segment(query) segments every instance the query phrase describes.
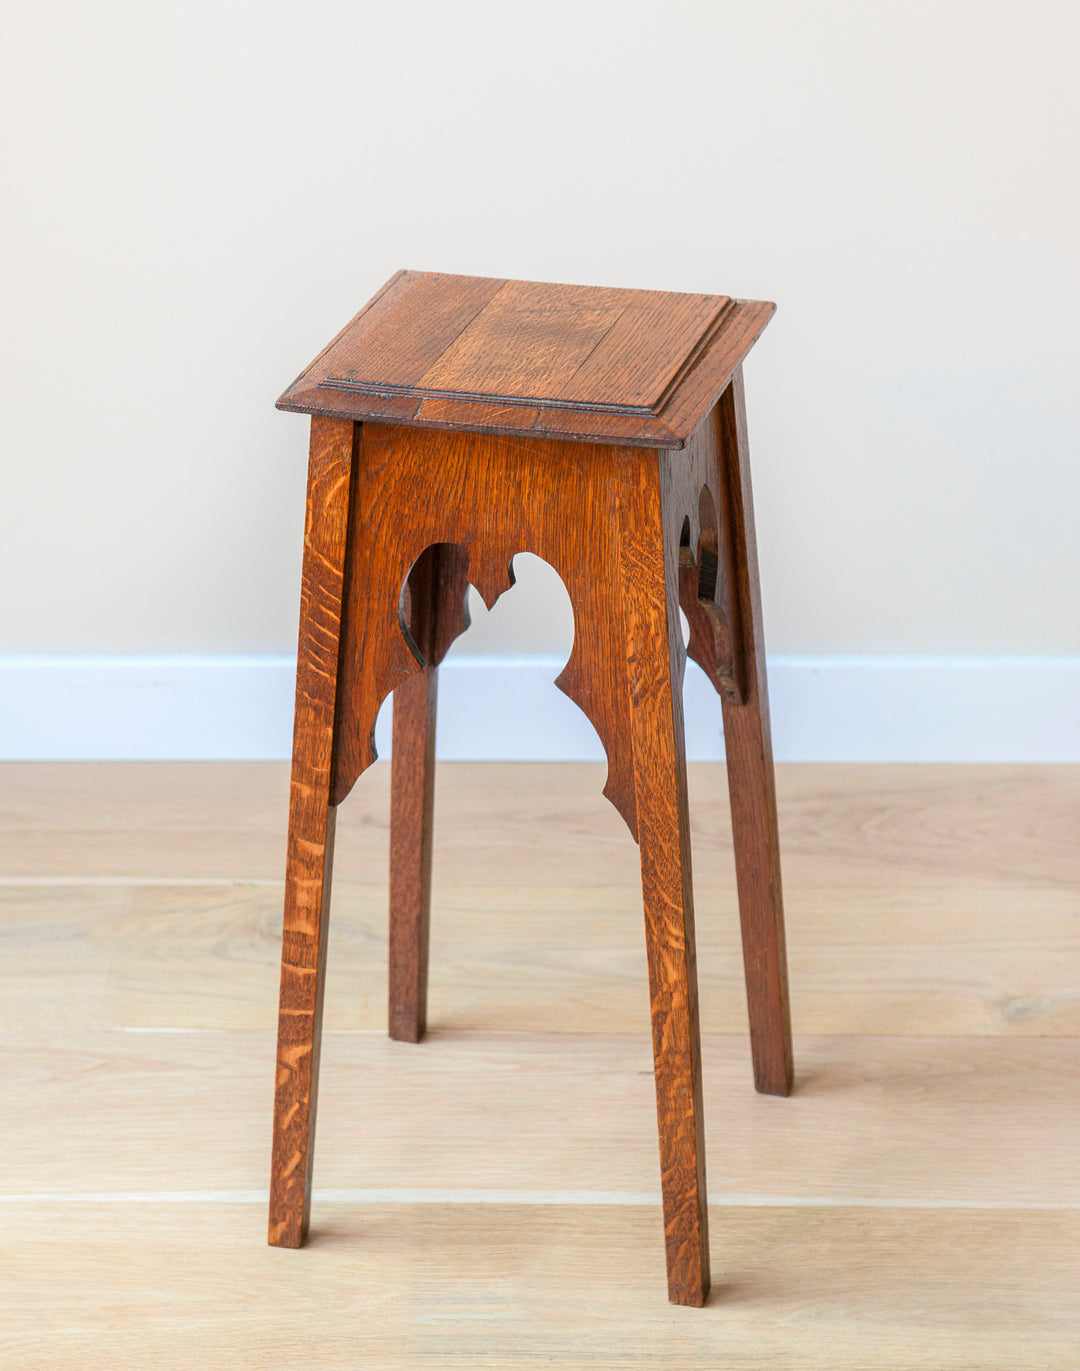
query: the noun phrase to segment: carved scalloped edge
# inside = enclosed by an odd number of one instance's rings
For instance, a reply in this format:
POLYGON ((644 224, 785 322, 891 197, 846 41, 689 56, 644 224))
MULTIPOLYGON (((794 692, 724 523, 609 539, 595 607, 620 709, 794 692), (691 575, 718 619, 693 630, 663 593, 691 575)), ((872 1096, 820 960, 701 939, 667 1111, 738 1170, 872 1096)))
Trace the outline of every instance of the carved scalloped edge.
MULTIPOLYGON (((581 645, 583 636, 576 630, 581 612, 609 613, 602 604, 603 593, 595 582, 592 588, 598 602, 587 608, 575 602, 569 585, 575 621, 575 638, 567 662, 554 684, 581 709, 599 737, 609 765, 603 794, 621 814, 636 842, 638 834, 632 758, 616 745, 615 729, 609 728, 602 713, 590 708, 590 702, 603 694, 604 665, 591 663, 581 645)), ((332 803, 339 804, 346 798, 359 776, 378 759, 375 735, 376 718, 387 697, 411 675, 425 669, 428 664, 402 621, 400 604, 405 592, 406 576, 398 609, 394 610, 395 630, 390 630, 391 615, 383 611, 383 629, 393 641, 386 644, 389 656, 375 683, 375 704, 368 717, 360 717, 350 705, 343 702, 339 727, 350 730, 359 740, 359 752, 351 766, 346 767, 341 752, 336 760, 332 803)), ((462 545, 468 557, 467 582, 475 587, 489 609, 514 583, 512 557, 527 548, 479 550, 476 543, 462 545)), ((459 633, 468 625, 467 614, 461 614, 459 633)), ((442 656, 458 633, 454 633, 442 646, 442 656)))
POLYGON ((512 560, 514 553, 491 553, 474 556, 474 545, 460 544, 447 537, 440 542, 461 547, 467 555, 467 570, 461 581, 462 603, 448 623, 444 620, 437 631, 436 649, 430 661, 413 640, 407 624, 406 600, 409 577, 418 560, 433 544, 419 550, 402 584, 392 616, 385 608, 378 613, 383 620, 379 635, 390 657, 375 680, 374 707, 365 712, 371 717, 361 717, 351 702, 342 699, 339 709, 339 731, 348 730, 359 737, 359 753, 348 766, 341 748, 335 760, 332 802, 338 805, 346 798, 356 781, 378 758, 375 729, 378 714, 385 701, 408 677, 440 662, 453 641, 470 626, 465 594, 470 583, 474 586, 489 609, 514 583, 512 560))
POLYGON ((603 717, 590 710, 589 706, 592 690, 584 654, 572 650, 569 660, 553 684, 583 712, 599 738, 604 751, 608 769, 602 794, 617 810, 625 822, 635 842, 639 841, 636 795, 633 777, 633 758, 617 746, 613 738, 604 735, 607 731, 603 717))
POLYGON ((679 600, 689 626, 687 655, 699 665, 719 694, 733 703, 743 703, 745 698, 744 663, 738 650, 733 624, 730 572, 725 565, 726 541, 718 524, 716 505, 710 483, 705 482, 698 495, 699 520, 697 529, 683 535, 679 551, 679 600))
MULTIPOLYGON (((578 626, 581 613, 612 614, 616 609, 603 603, 606 593, 614 593, 614 587, 592 583, 593 603, 587 606, 575 602, 569 584, 575 624, 574 642, 566 663, 553 683, 580 709, 595 730, 605 752, 608 770, 602 793, 619 812, 636 842, 638 829, 632 755, 618 745, 619 728, 609 723, 603 712, 589 707, 604 688, 604 665, 591 660, 583 648, 578 626)), ((691 543, 699 549, 697 556, 679 559, 680 600, 691 629, 688 654, 703 668, 718 691, 734 700, 741 697, 731 661, 731 635, 723 606, 698 599, 701 539, 704 535, 699 523, 700 494, 680 512, 680 521, 689 527, 691 543)), ((376 703, 370 718, 360 718, 345 707, 341 724, 360 733, 359 763, 347 771, 336 767, 333 803, 344 800, 361 774, 378 759, 374 733, 377 716, 387 697, 410 676, 430 665, 410 636, 399 602, 390 658, 376 683, 376 703)), ((473 584, 489 609, 514 583, 512 557, 525 548, 480 551, 476 544, 460 544, 467 556, 468 569, 462 585, 473 584)), ((430 664, 436 667, 453 640, 469 626, 463 594, 460 616, 449 633, 441 627, 439 648, 430 664)), ((401 595, 403 602, 409 577, 404 578, 401 595)))
MULTIPOLYGON (((363 536, 353 539, 339 685, 332 803, 340 803, 377 755, 373 733, 380 706, 409 675, 435 665, 412 640, 402 616, 403 587, 427 547, 443 543, 461 548, 460 591, 471 582, 490 608, 513 583, 513 557, 527 550, 547 561, 562 579, 574 611, 574 644, 555 685, 587 716, 607 755, 608 771, 603 791, 637 839, 638 824, 624 579, 634 566, 618 548, 617 500, 621 480, 638 481, 639 466, 623 449, 598 446, 590 457, 544 440, 517 439, 503 449, 471 434, 450 439, 375 424, 364 440, 361 517, 363 536), (515 501, 526 501, 519 520, 515 501)), ((656 452, 661 474, 661 513, 670 597, 683 601, 692 630, 690 650, 729 699, 735 684, 723 630, 727 612, 725 477, 719 462, 719 433, 715 421, 699 426, 686 453, 656 452), (700 600, 703 539, 711 532, 718 543, 717 574, 710 604, 700 600), (693 565, 679 566, 682 543, 693 552, 693 565)), ((675 677, 681 681, 684 658, 680 634, 675 677)), ((458 632, 466 625, 459 606, 450 616, 458 632)))

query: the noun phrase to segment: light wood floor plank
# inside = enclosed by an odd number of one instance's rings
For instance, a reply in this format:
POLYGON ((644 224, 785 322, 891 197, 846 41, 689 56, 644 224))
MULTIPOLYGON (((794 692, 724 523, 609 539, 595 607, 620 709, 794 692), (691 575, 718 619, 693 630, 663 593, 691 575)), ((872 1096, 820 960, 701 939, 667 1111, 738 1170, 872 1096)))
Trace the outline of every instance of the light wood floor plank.
MULTIPOLYGON (((1070 1036, 1080 1034, 1080 886, 1073 890, 987 886, 973 882, 962 891, 940 893, 873 887, 806 887, 789 882, 789 949, 795 1021, 803 1032, 817 1034, 1070 1036)), ((8 954, 0 965, 0 1028, 160 1027, 270 1029, 275 1025, 282 895, 280 886, 61 885, 0 886, 0 935, 8 954)), ((442 882, 434 897, 430 1023, 452 1029, 637 1033, 648 1020, 643 922, 636 888, 449 886, 442 882)), ((326 1023, 333 1028, 383 1029, 386 1021, 386 887, 341 883, 335 888, 326 1023)), ((734 891, 702 892, 699 879, 698 926, 702 1021, 707 1032, 745 1032, 746 1008, 734 891)))
MULTIPOLYGON (((1073 1040, 798 1038, 799 1087, 787 1101, 754 1093, 746 1043, 743 1038, 707 1036, 703 1044, 709 1179, 715 1193, 993 1204, 1080 1203, 1075 1141, 1080 1134, 1080 1045, 1073 1040)), ((656 1192, 657 1145, 648 1032, 639 1035, 435 1034, 421 1046, 392 1042, 378 1034, 329 1034, 324 1048, 315 1185, 326 1188, 442 1187, 656 1192)), ((6 1114, 0 1130, 1 1192, 11 1194, 257 1189, 266 1185, 274 1043, 268 1033, 113 1033, 0 1037, 8 1091, 28 1108, 6 1114)))
POLYGON ((417 1048, 384 1038, 387 767, 373 768, 341 811, 311 1248, 295 1254, 264 1246, 287 770, 278 764, 7 764, 0 771, 0 1044, 6 1103, 0 1124, 0 1368, 71 1367, 530 1367, 941 1368, 1076 1371, 1080 1341, 1080 833, 1080 767, 782 767, 778 775, 799 1082, 791 1100, 757 1097, 751 1086, 723 768, 690 768, 701 975, 706 1116, 716 1296, 704 1312, 666 1305, 659 1211, 656 1142, 636 849, 601 793, 603 767, 481 764, 439 768, 430 1040, 417 1048), (98 1191, 127 1201, 89 1204, 98 1191))
POLYGON ((310 1246, 298 1253, 265 1246, 260 1216, 245 1206, 28 1206, 9 1217, 20 1233, 19 1260, 0 1271, 0 1304, 22 1311, 18 1326, 0 1333, 3 1364, 21 1369, 220 1368, 292 1366, 427 1371, 431 1368, 652 1367, 801 1371, 866 1371, 871 1368, 991 1371, 1074 1371, 1080 1334, 1080 1215, 728 1209, 714 1213, 714 1295, 702 1312, 665 1304, 659 1213, 646 1209, 384 1206, 332 1208, 310 1246))
MULTIPOLYGON (((777 768, 785 880, 836 887, 890 884, 938 891, 970 882, 1075 890, 1080 884, 1080 766, 787 765, 777 768)), ((0 763, 0 875, 282 878, 288 777, 283 763, 0 763)), ((638 878, 635 849, 620 819, 602 796, 604 764, 526 763, 444 763, 437 769, 436 870, 449 886, 487 884, 554 885, 553 870, 574 886, 633 886, 638 878)), ((389 766, 381 763, 364 775, 339 813, 336 878, 370 884, 383 879, 386 870, 389 766)), ((734 878, 724 767, 700 763, 689 766, 695 874, 706 886, 734 878)))

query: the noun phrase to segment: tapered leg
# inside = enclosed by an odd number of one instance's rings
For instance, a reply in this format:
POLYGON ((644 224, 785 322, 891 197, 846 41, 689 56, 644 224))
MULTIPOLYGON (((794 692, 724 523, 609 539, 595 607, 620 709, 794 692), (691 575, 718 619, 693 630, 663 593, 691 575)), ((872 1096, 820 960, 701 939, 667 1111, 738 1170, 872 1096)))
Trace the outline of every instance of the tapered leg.
POLYGON ((721 512, 731 553, 733 607, 741 643, 743 688, 741 702, 722 694, 724 729, 755 1082, 759 1092, 787 1096, 793 1085, 793 1068, 775 786, 769 719, 765 657, 741 367, 720 401, 717 413, 721 461, 727 477, 721 512))
POLYGON ((273 1246, 300 1247, 306 1235, 309 1216, 335 811, 330 805, 344 569, 357 435, 351 422, 317 417, 312 420, 290 798, 268 1238, 273 1246))
POLYGON ((664 548, 659 493, 646 478, 619 523, 624 565, 634 573, 624 577, 635 799, 644 899, 669 1296, 673 1303, 701 1306, 708 1296, 710 1279, 699 1021, 681 681, 681 643, 678 616, 678 548, 664 548))
POLYGON ((453 638, 467 626, 465 603, 468 561, 463 549, 453 544, 435 544, 423 553, 410 573, 407 595, 409 631, 427 666, 398 686, 394 694, 391 793, 389 924, 389 1035, 399 1041, 419 1042, 426 1030, 426 1019, 437 702, 437 665, 453 638))
POLYGON ((394 693, 391 792, 389 919, 389 1037, 418 1043, 426 1030, 426 1019, 437 698, 437 672, 430 649, 437 582, 438 549, 433 547, 423 554, 409 578, 411 635, 428 660, 424 670, 403 682, 394 693))
POLYGON ((437 692, 437 669, 429 666, 400 685, 394 693, 391 791, 389 965, 389 1036, 400 1041, 419 1042, 426 1031, 426 1012, 430 910, 432 826, 434 793, 434 756, 437 692))

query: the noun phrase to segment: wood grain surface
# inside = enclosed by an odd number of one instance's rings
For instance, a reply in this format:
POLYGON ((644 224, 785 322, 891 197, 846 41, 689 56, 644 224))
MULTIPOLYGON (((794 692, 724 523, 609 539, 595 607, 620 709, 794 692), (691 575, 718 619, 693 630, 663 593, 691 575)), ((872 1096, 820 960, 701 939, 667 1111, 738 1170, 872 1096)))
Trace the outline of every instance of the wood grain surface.
MULTIPOLYGON (((701 1304, 709 1289, 696 980, 681 692, 684 653, 678 617, 681 536, 684 524, 695 534, 703 484, 719 485, 718 466, 638 454, 616 447, 462 433, 449 435, 382 425, 357 426, 356 527, 346 566, 332 802, 339 805, 375 758, 374 727, 380 705, 390 692, 435 670, 435 625, 428 611, 440 579, 438 547, 456 547, 452 586, 460 607, 466 575, 490 606, 512 584, 511 559, 525 548, 549 561, 565 582, 576 614, 574 648, 558 683, 586 711, 605 747, 609 765, 605 791, 640 842, 672 1299, 701 1304), (417 632, 402 622, 402 594, 407 589, 417 632)), ((391 838, 391 1033, 415 1042, 425 1023, 434 698, 430 682, 409 689, 395 725, 394 795, 403 830, 391 838)), ((790 1040, 779 1017, 754 1037, 760 1059, 760 1033, 788 1049, 770 1077, 757 1067, 757 1082, 783 1094, 790 1086, 790 1040)), ((779 1013, 780 1000, 763 1000, 757 976, 751 971, 752 1020, 779 1013)), ((775 825, 764 847, 776 857, 775 825)), ((752 943, 747 954, 760 961, 762 950, 752 943)), ((288 1231, 302 1231, 297 1217, 288 1231)))
POLYGON ((394 699, 390 851, 389 916, 389 1030, 392 1038, 418 1043, 426 1027, 435 769, 435 738, 437 707, 437 668, 453 640, 468 627, 467 594, 467 558, 463 549, 455 544, 433 544, 417 559, 405 587, 404 619, 411 639, 426 662, 423 670, 400 684, 394 699))
POLYGON ((405 271, 396 274, 283 394, 278 407, 307 413, 481 432, 569 438, 641 447, 681 449, 764 328, 776 307, 764 301, 734 301, 727 296, 578 286, 405 271))
POLYGON ((738 368, 717 407, 718 479, 725 484, 717 496, 723 516, 725 560, 730 569, 728 616, 741 691, 721 691, 726 757, 755 1078, 758 1090, 783 1096, 793 1087, 793 1066, 777 809, 769 714, 764 633, 760 595, 742 371, 738 368))
POLYGON ((265 1124, 289 773, 281 764, 11 764, 0 767, 1 1053, 12 1107, 1 1117, 0 1364, 23 1368, 366 1366, 700 1366, 1074 1371, 1080 1332, 1077 1040, 1080 1035, 1080 767, 783 766, 777 771, 797 1021, 800 1074, 786 1102, 744 1089, 746 1044, 725 778, 719 766, 688 767, 696 878, 716 883, 697 919, 703 1020, 725 1025, 702 1035, 708 1142, 713 1205, 713 1292, 704 1311, 666 1304, 638 882, 626 827, 598 795, 603 766, 460 764, 439 767, 435 855, 432 1019, 423 1052, 385 1038, 388 765, 372 768, 341 812, 326 1023, 368 1027, 326 1036, 316 1222, 305 1254, 265 1246, 265 1124))
MULTIPOLYGON (((859 886, 788 880, 791 974, 799 1025, 808 1034, 1080 1037, 1080 992, 1074 959, 1080 890, 996 884, 975 873, 965 888, 957 871, 942 879, 942 889, 903 885, 886 871, 859 886)), ((9 958, 0 968, 0 1029, 13 1030, 28 1021, 80 1031, 99 1028, 274 1029, 280 953, 282 883, 154 878, 153 883, 0 885, 0 911, 9 958)), ((469 791, 450 782, 442 769, 434 857, 432 957, 436 971, 429 997, 428 1019, 433 1029, 583 1033, 641 1031, 647 1011, 640 884, 629 839, 620 828, 593 841, 612 852, 609 885, 574 886, 576 854, 547 841, 532 859, 545 870, 526 886, 481 882, 485 860, 501 864, 500 842, 515 848, 515 814, 471 807, 469 791), (455 800, 477 821, 471 833, 452 811, 455 800), (455 878, 451 869, 470 860, 475 869, 455 878)), ((330 1030, 386 1030, 387 886, 340 879, 335 880, 324 1022, 330 1030)), ((734 873, 721 871, 702 894, 717 859, 705 862, 707 831, 696 830, 697 960, 702 1031, 744 1035, 747 1025, 734 873)), ((385 813, 367 830, 339 831, 335 852, 341 867, 367 859, 376 873, 385 870, 385 813)), ((529 791, 544 797, 543 777, 529 791)))
MULTIPOLYGON (((741 370, 737 366, 718 404, 704 418, 685 454, 471 432, 444 434, 382 423, 354 425, 349 534, 333 567, 340 598, 332 628, 336 677, 318 688, 333 695, 329 804, 340 805, 376 757, 374 734, 379 706, 396 689, 391 837, 389 1018, 391 1037, 418 1042, 426 1027, 437 665, 452 638, 466 627, 463 593, 471 582, 490 607, 513 582, 512 558, 527 549, 559 572, 574 608, 575 642, 558 684, 587 713, 609 761, 605 790, 640 845, 670 1291, 673 1302, 701 1305, 709 1292, 709 1262, 693 900, 682 706, 684 647, 679 618, 680 597, 692 621, 691 649, 724 697, 731 738, 729 764, 755 1084, 762 1092, 785 1095, 793 1080, 776 810, 741 370)), ((424 375, 426 382, 500 402, 547 388, 569 402, 601 406, 600 395, 668 394, 683 369, 685 347, 697 357, 728 304, 681 296, 654 302, 641 318, 620 293, 507 283, 489 295, 470 280, 463 298, 449 277, 414 281, 439 318, 486 301, 424 375)), ((324 953, 311 960, 309 1001, 282 990, 283 1042, 276 1109, 271 1241, 299 1245, 307 1228, 314 1132, 314 1085, 307 1064, 317 1064, 324 953)), ((366 367, 419 366, 398 356, 414 332, 428 346, 419 306, 402 276, 323 361, 350 348, 353 381, 366 367)), ((322 800, 320 768, 309 760, 322 736, 298 706, 293 772, 322 800)), ((326 633, 304 622, 312 599, 304 592, 297 702, 311 694, 303 658, 304 635, 326 633)), ((343 443, 347 423, 315 417, 311 457, 315 471, 318 434, 333 431, 343 443)), ((302 831, 301 849, 331 861, 332 841, 302 831)), ((286 928, 294 880, 306 891, 313 881, 289 867, 286 928)), ((325 916, 320 930, 305 933, 314 948, 325 947, 325 916)), ((309 499, 308 547, 321 506, 309 499)), ((328 864, 317 889, 329 890, 328 864)))
POLYGON ((317 417, 312 420, 302 582, 292 768, 290 790, 275 1090, 269 1241, 277 1245, 300 1246, 308 1225, 336 809, 330 804, 335 750, 335 711, 338 705, 338 663, 356 453, 356 434, 352 423, 317 417))
POLYGON ((685 523, 679 566, 679 597, 690 628, 689 652, 710 678, 721 698, 755 1085, 763 1093, 787 1095, 794 1079, 775 781, 769 721, 764 637, 753 514, 743 378, 739 367, 709 421, 697 428, 687 453, 668 457, 668 485, 685 490, 673 503, 672 517, 685 523), (697 525, 683 512, 697 491, 697 525))
MULTIPOLYGON (((705 1119, 713 1205, 759 1197, 794 1202, 1001 1206, 1080 1205, 1080 1176, 1073 1162, 1080 1107, 1075 1088, 1076 1039, 797 1037, 807 1076, 786 1103, 745 1089, 745 1034, 702 1037, 703 1076, 711 1107, 705 1119)), ((547 1196, 580 1192, 582 1204, 612 1196, 644 1196, 654 1211, 654 1243, 661 1252, 662 1229, 651 1046, 647 1027, 634 1033, 430 1031, 423 1053, 374 1031, 325 1034, 320 1140, 313 1236, 321 1229, 321 1207, 336 1189, 453 1191, 547 1196)), ((258 1205, 266 1195, 266 1079, 274 1054, 273 1032, 104 1031, 67 1035, 43 1026, 2 1035, 11 1090, 33 1106, 4 1122, 5 1166, 0 1195, 242 1192, 258 1205)), ((713 1233, 713 1275, 722 1284, 729 1270, 723 1229, 713 1233)), ((618 1285, 619 1272, 602 1273, 605 1294, 618 1285)), ((662 1281, 654 1302, 666 1301, 662 1281)))
POLYGON ((669 1297, 673 1303, 701 1306, 709 1296, 710 1276, 705 1144, 692 875, 685 762, 682 686, 684 653, 679 616, 679 534, 683 513, 682 490, 665 489, 663 465, 650 466, 631 457, 624 461, 618 504, 618 556, 625 629, 630 738, 644 902, 669 1297))
MULTIPOLYGON (((1056 892, 1066 897, 1080 887, 1080 765, 782 764, 776 768, 786 882, 854 899, 861 890, 888 904, 893 893, 908 892, 931 907, 944 897, 962 909, 987 897, 1025 902, 1056 892)), ((67 880, 282 880, 289 788, 288 763, 166 763, 0 763, 0 823, 8 837, 0 847, 0 881, 56 886, 67 880)), ((507 869, 520 887, 549 884, 553 872, 572 872, 572 884, 590 890, 637 884, 632 845, 621 821, 602 799, 604 763, 441 763, 436 875, 454 886, 505 886, 507 869)), ((387 765, 371 769, 341 812, 335 859, 337 878, 353 882, 385 880, 391 768, 387 765)), ((733 875, 727 778, 721 765, 691 762, 687 767, 696 870, 703 879, 725 884, 733 875)), ((874 903, 855 927, 870 933, 874 903)))
POLYGON ((8 1218, 20 1231, 19 1261, 0 1271, 0 1299, 20 1312, 0 1333, 0 1347, 9 1366, 32 1368, 214 1368, 303 1366, 426 1371, 433 1366, 529 1371, 538 1365, 803 1371, 1072 1371, 1079 1334, 1080 1218, 1076 1213, 773 1208, 724 1208, 728 1272, 703 1313, 656 1304, 652 1293, 662 1280, 653 1212, 641 1207, 372 1204, 362 1210, 330 1203, 318 1236, 304 1256, 264 1246, 250 1205, 131 1205, 16 1205, 8 1218), (601 1300, 595 1296, 596 1274, 618 1268, 621 1276, 601 1300))

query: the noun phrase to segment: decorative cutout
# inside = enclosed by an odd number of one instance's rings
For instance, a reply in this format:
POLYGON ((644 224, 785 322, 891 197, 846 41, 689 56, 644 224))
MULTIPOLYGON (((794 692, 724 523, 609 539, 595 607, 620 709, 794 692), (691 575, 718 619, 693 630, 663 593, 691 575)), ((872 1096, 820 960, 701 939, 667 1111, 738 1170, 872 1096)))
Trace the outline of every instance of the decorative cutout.
POLYGON ((360 774, 375 760, 374 725, 381 703, 410 674, 435 666, 468 623, 464 600, 470 582, 490 608, 514 582, 513 557, 527 550, 544 559, 562 579, 574 611, 574 642, 556 684, 587 716, 609 759, 604 793, 638 837, 631 691, 640 692, 653 671, 682 673, 681 634, 669 632, 677 594, 691 627, 689 650, 728 700, 742 700, 737 626, 733 626, 726 549, 713 492, 720 486, 715 425, 709 423, 684 453, 638 454, 616 447, 535 439, 442 433, 374 424, 362 428, 354 516, 359 521, 350 542, 341 662, 333 803, 343 800, 360 774), (669 635, 658 650, 673 653, 669 666, 643 664, 636 613, 643 592, 661 617, 649 633, 663 632, 663 602, 666 593, 669 635))
POLYGON ((685 522, 685 536, 680 546, 679 584, 680 603, 690 628, 687 653, 705 672, 718 692, 733 703, 743 703, 745 694, 740 678, 739 659, 733 633, 726 585, 721 583, 719 560, 719 533, 715 503, 708 486, 702 486, 699 497, 699 533, 696 559, 689 543, 689 518, 685 522))
POLYGON ((435 543, 426 548, 416 560, 402 585, 399 600, 399 627, 420 667, 437 667, 454 641, 471 626, 468 605, 468 557, 464 548, 454 543, 435 543))

